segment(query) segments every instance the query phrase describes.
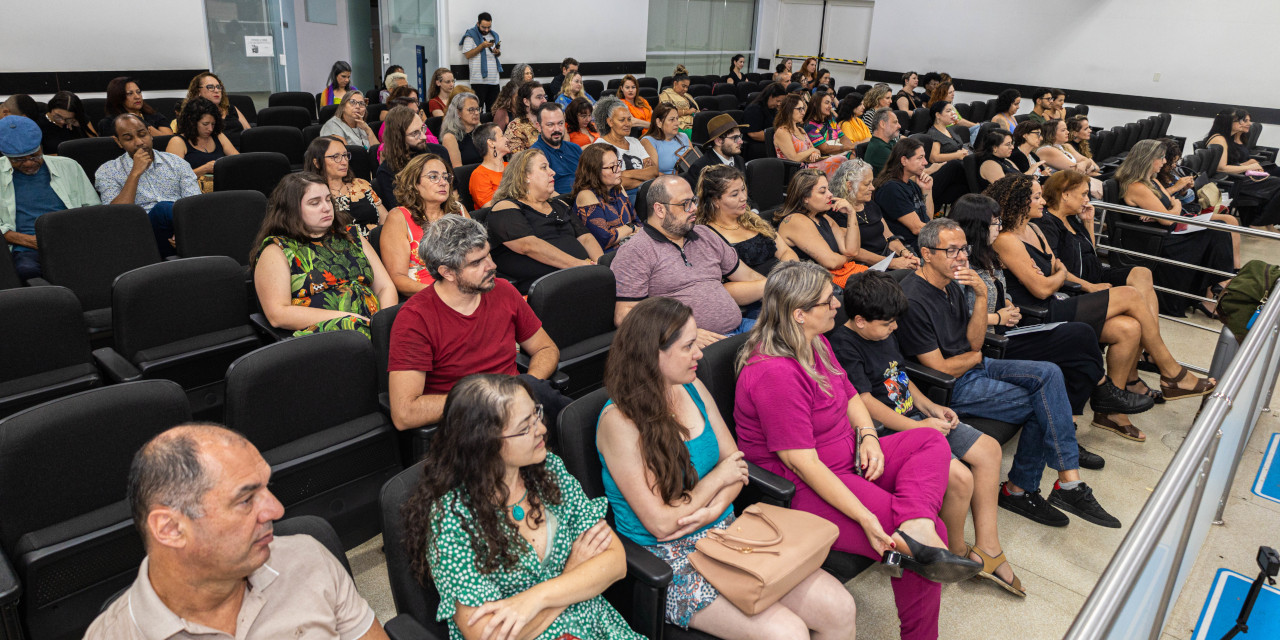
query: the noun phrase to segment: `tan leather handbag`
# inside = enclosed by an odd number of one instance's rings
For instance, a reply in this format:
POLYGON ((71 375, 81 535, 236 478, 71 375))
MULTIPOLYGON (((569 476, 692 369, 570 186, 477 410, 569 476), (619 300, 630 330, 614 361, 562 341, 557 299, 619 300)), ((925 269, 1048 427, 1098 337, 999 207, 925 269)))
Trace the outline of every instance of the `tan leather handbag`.
POLYGON ((761 503, 750 505, 726 530, 714 529, 695 544, 696 549, 687 560, 724 596, 747 615, 755 615, 772 605, 822 565, 839 533, 838 527, 822 517, 805 512, 761 503))

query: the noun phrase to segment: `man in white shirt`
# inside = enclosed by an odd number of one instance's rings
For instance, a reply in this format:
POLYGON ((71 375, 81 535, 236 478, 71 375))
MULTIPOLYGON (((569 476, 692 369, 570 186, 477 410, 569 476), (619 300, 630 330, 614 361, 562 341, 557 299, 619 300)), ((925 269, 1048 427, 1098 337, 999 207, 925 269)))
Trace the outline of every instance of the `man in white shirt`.
POLYGON ((497 33, 492 30, 492 18, 488 12, 483 12, 478 15, 477 24, 466 32, 459 43, 460 49, 469 61, 469 85, 479 98, 485 110, 490 110, 499 92, 499 81, 502 67, 498 59, 501 54, 501 40, 497 33))

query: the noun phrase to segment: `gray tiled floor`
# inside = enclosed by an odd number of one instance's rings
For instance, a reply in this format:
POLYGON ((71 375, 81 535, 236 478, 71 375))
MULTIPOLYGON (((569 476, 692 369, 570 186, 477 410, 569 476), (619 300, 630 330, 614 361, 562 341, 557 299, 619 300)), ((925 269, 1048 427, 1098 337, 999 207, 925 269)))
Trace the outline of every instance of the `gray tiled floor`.
MULTIPOLYGON (((1080 442, 1108 459, 1104 470, 1081 472, 1102 504, 1125 525, 1120 530, 1100 528, 1075 518, 1067 528, 1055 529, 1038 525, 1003 510, 999 512, 1000 533, 1007 554, 1029 595, 1023 601, 987 583, 974 581, 944 586, 940 626, 943 638, 959 640, 1011 637, 1028 640, 1062 638, 1189 429, 1200 403, 1185 399, 1160 406, 1133 419, 1149 435, 1146 443, 1132 443, 1089 426, 1087 414, 1077 419, 1080 442)), ((1188 640, 1215 571, 1225 565, 1250 575, 1256 570, 1253 559, 1259 544, 1275 545, 1274 532, 1280 529, 1280 505, 1258 499, 1248 491, 1268 436, 1280 430, 1276 413, 1266 413, 1242 461, 1223 526, 1213 527, 1165 630, 1161 640, 1188 640)), ((858 637, 890 640, 899 637, 896 614, 887 577, 873 568, 847 584, 858 600, 858 637)), ((383 621, 395 616, 379 537, 349 552, 359 589, 383 621)), ((1170 349, 1180 361, 1208 367, 1216 339, 1206 332, 1164 320, 1161 330, 1170 349)), ((1260 244, 1246 239, 1245 257, 1262 257, 1260 244)), ((1008 470, 1017 439, 1005 446, 1004 469, 1008 470)), ((1042 486, 1047 493, 1055 477, 1046 472, 1042 486)), ((1156 375, 1143 374, 1149 385, 1159 384, 1156 375)), ((1201 315, 1197 321, 1210 326, 1201 315)), ((966 538, 972 540, 971 524, 966 538)))

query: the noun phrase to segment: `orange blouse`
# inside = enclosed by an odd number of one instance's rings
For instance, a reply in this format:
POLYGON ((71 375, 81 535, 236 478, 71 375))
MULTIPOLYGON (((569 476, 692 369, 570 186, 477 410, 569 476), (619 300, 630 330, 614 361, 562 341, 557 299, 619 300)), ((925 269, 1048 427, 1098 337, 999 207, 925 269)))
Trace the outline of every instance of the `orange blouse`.
MULTIPOLYGON (((624 99, 623 101, 628 107, 633 118, 647 122, 651 122, 653 110, 650 106, 638 107, 631 102, 624 99)), ((642 137, 647 131, 647 126, 644 132, 641 133, 642 137)))

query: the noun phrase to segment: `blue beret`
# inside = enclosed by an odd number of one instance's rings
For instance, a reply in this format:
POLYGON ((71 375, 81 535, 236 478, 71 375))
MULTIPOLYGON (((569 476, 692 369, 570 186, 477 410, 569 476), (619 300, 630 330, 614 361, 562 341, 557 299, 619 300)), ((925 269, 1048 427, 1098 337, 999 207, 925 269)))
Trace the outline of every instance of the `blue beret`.
POLYGON ((41 144, 42 134, 37 124, 27 117, 11 115, 0 119, 0 154, 9 157, 20 157, 30 155, 36 152, 41 144))

